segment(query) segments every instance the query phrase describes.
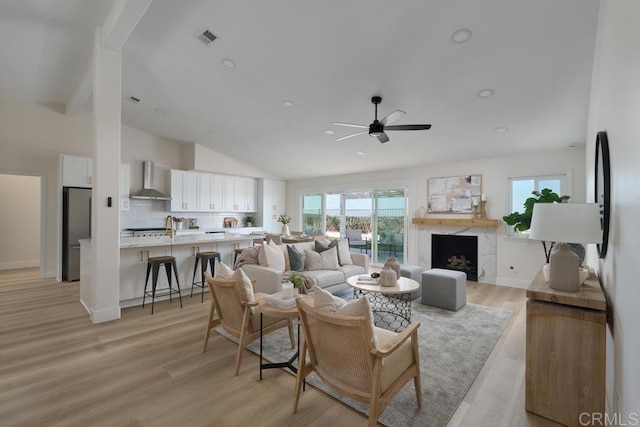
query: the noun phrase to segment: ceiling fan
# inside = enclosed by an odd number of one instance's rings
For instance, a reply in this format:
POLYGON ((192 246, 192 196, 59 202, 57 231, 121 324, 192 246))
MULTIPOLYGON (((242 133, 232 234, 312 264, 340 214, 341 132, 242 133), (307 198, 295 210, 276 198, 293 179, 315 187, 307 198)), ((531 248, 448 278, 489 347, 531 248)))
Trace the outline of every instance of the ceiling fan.
POLYGON ((368 126, 355 124, 336 122, 332 122, 333 125, 352 127, 366 129, 368 129, 341 137, 334 141, 340 141, 359 135, 369 132, 369 136, 376 137, 382 144, 390 140, 384 131, 397 130, 427 130, 431 128, 431 124, 389 125, 394 122, 395 122, 406 114, 404 111, 396 110, 386 116, 380 120, 377 119, 377 108, 383 99, 379 96, 372 96, 371 101, 375 106, 375 120, 368 126))

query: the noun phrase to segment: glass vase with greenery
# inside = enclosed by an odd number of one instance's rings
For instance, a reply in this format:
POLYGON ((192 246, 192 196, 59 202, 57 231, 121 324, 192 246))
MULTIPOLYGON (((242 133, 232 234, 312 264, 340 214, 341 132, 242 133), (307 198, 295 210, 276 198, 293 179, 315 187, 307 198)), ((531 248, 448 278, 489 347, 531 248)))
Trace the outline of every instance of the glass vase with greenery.
POLYGON ((291 218, 289 215, 285 214, 281 214, 277 220, 279 222, 283 224, 283 225, 287 225, 291 222, 291 218))
POLYGON ((288 283, 286 282, 292 283, 294 288, 297 289, 304 284, 304 277, 296 273, 292 273, 287 277, 282 279, 280 283, 288 283))

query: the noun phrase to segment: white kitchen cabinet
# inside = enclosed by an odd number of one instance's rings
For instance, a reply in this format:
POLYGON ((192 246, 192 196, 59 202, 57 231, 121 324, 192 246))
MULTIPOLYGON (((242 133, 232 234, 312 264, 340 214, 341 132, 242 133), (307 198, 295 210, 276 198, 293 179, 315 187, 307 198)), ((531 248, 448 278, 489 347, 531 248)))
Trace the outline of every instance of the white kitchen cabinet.
POLYGON ((254 178, 230 176, 225 176, 225 211, 230 212, 256 212, 256 181, 254 178))
POLYGON ((172 199, 170 204, 172 212, 194 212, 199 211, 199 172, 175 170, 173 168, 170 172, 171 188, 171 195, 172 199))
POLYGON ((266 232, 273 233, 280 233, 282 224, 276 221, 280 215, 286 213, 286 183, 283 181, 268 179, 259 179, 257 185, 257 197, 258 201, 257 206, 258 220, 262 225, 266 232))
POLYGON ((92 188, 92 173, 93 163, 92 158, 70 155, 62 155, 61 167, 62 183, 62 187, 73 187, 92 188))
POLYGON ((126 164, 122 164, 120 170, 120 211, 129 211, 130 205, 130 165, 126 164))
POLYGON ((199 206, 201 211, 206 212, 223 212, 225 205, 224 193, 225 191, 225 176, 206 173, 200 173, 199 200, 199 206))
MULTIPOLYGON (((143 296, 145 285, 146 271, 149 257, 171 255, 171 246, 154 246, 152 247, 144 247, 121 249, 119 269, 120 275, 120 297, 120 301, 144 297, 143 296)), ((168 282, 165 269, 161 267, 158 276, 157 288, 168 288, 168 282)), ((150 292, 153 279, 150 273, 148 288, 150 292)), ((175 283, 175 276, 171 278, 175 283)), ((152 302, 149 296, 148 303, 152 302)), ((183 286, 181 279, 181 285, 183 286)))

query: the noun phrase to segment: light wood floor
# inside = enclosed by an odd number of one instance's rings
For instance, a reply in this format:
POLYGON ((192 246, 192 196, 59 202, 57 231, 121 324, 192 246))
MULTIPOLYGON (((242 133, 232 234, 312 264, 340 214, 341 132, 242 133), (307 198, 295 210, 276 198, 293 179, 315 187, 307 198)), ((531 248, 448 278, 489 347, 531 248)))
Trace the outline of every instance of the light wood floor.
MULTIPOLYGON (((157 303, 155 314, 150 316, 150 307, 124 309, 120 320, 93 326, 79 301, 79 284, 39 279, 37 269, 0 271, 0 425, 5 426, 245 426, 359 426, 367 424, 364 416, 312 387, 303 394, 297 415, 292 414, 294 377, 283 370, 265 370, 263 382, 258 380, 258 357, 246 351, 239 377, 232 376, 237 345, 213 332, 207 353, 200 353, 210 298, 184 298, 184 308, 180 309, 176 301, 157 303)), ((468 282, 468 302, 507 308, 514 313, 502 337, 448 426, 556 426, 556 424, 524 412, 525 315, 525 292, 521 290, 468 282)))

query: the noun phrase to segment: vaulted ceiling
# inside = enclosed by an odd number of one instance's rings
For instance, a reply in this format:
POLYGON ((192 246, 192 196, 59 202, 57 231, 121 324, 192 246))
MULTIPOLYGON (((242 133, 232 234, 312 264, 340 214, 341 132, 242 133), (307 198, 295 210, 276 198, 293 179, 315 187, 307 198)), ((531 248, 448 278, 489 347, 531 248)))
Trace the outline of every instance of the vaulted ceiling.
MULTIPOLYGON (((378 0, 321 1, 153 0, 123 47, 123 123, 146 132, 180 142, 194 142, 261 167, 287 179, 305 178, 564 148, 584 144, 599 0, 406 0, 394 2, 378 0), (336 143, 335 139, 361 129, 332 125, 332 121, 369 125, 374 117, 373 95, 382 96, 378 119, 398 109, 408 113, 394 124, 432 123, 431 131, 388 131, 389 142, 382 144, 365 133, 336 143), (207 46, 197 37, 207 29, 218 38, 207 46), (471 35, 464 43, 456 39, 471 35)), ((0 97, 24 99, 36 103, 67 103, 89 68, 95 28, 103 24, 114 2, 102 0, 4 0, 0 5, 0 97)))

